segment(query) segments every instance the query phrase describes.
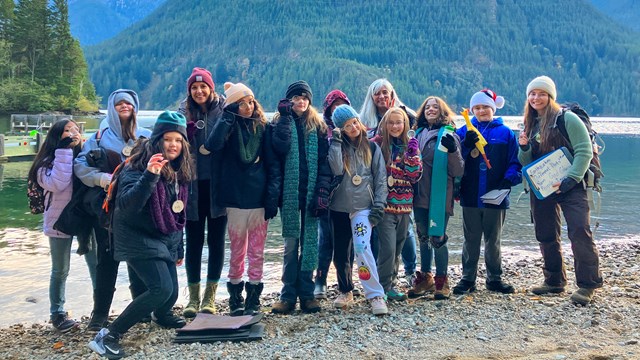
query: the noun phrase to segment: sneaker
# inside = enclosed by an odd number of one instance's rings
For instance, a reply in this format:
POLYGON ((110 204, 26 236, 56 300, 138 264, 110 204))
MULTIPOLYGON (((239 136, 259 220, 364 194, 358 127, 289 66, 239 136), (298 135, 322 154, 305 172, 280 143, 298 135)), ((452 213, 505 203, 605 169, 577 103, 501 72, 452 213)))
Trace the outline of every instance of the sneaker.
POLYGON ((570 298, 574 303, 585 306, 589 304, 592 300, 593 296, 595 292, 595 289, 580 288, 574 292, 571 296, 570 298))
POLYGON ((275 314, 288 314, 294 311, 295 309, 295 303, 291 303, 286 301, 280 300, 275 303, 272 306, 271 312, 275 314))
POLYGON ((435 284, 433 276, 430 272, 424 273, 416 270, 414 279, 412 284, 412 288, 408 292, 408 298, 416 298, 422 296, 428 292, 435 292, 435 284))
POLYGON ((383 297, 374 297, 374 298, 370 300, 373 315, 384 315, 388 313, 388 309, 385 301, 383 297))
POLYGON ((58 313, 51 315, 51 322, 54 328, 58 331, 62 333, 68 332, 77 327, 78 323, 75 321, 68 318, 68 314, 66 313, 58 313))
POLYGON ((334 307, 337 308, 345 308, 354 301, 353 298, 353 294, 352 291, 344 293, 340 293, 336 299, 334 301, 334 307))
POLYGON ((103 346, 105 350, 103 356, 112 359, 119 359, 126 356, 124 351, 119 343, 120 338, 119 334, 110 332, 104 336, 103 341, 103 346))
POLYGON ((300 302, 300 306, 303 313, 316 313, 321 311, 321 306, 318 300, 316 299, 309 299, 305 300, 301 300, 300 302))
POLYGON ((103 328, 99 330, 99 331, 96 335, 93 340, 88 343, 88 347, 93 351, 99 355, 105 355, 106 351, 103 341, 105 336, 110 332, 107 328, 103 328))
POLYGON ((94 312, 92 312, 90 320, 87 326, 87 331, 94 332, 100 331, 102 328, 106 328, 108 324, 108 315, 99 314, 94 312))
POLYGON ((486 288, 487 290, 501 293, 506 294, 511 294, 515 292, 515 288, 511 285, 504 282, 500 280, 496 281, 490 281, 486 282, 486 288))
POLYGON ((325 284, 321 284, 319 283, 315 285, 314 294, 315 299, 327 299, 327 293, 326 295, 327 290, 327 286, 325 284))
POLYGON ((407 299, 407 295, 402 292, 399 291, 395 288, 393 288, 386 292, 386 296, 388 300, 399 301, 404 301, 407 299))
POLYGON ((477 290, 475 282, 473 282, 465 280, 460 280, 453 289, 453 294, 458 295, 466 294, 471 293, 477 290))
POLYGON ((184 327, 186 324, 186 320, 181 317, 174 315, 171 311, 163 316, 157 317, 155 313, 152 313, 151 320, 155 323, 162 327, 171 329, 175 328, 175 329, 184 327))
POLYGON ((557 294, 565 291, 565 287, 560 285, 555 286, 549 285, 546 282, 542 284, 542 285, 534 287, 530 290, 533 294, 540 295, 551 293, 557 294))

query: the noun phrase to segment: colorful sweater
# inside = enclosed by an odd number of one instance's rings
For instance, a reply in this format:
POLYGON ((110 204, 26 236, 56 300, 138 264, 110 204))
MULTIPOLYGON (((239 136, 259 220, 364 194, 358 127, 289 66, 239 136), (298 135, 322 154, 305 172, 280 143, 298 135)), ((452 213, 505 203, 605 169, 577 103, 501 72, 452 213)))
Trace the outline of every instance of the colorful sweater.
MULTIPOLYGON (((422 175, 422 158, 420 152, 413 156, 409 156, 405 151, 406 147, 402 145, 391 144, 391 161, 386 164, 388 194, 385 212, 395 214, 408 214, 412 212, 413 204, 413 184, 417 183, 422 175)), ((376 136, 373 140, 381 146, 382 140, 381 136, 376 136)))

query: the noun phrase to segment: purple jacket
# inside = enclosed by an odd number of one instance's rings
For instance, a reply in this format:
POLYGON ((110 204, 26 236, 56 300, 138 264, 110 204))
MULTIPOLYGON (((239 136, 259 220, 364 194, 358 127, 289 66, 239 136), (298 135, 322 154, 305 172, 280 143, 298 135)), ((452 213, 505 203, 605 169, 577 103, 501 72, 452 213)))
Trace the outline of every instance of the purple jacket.
POLYGON ((53 229, 53 226, 58 219, 61 213, 72 197, 73 185, 72 177, 73 171, 73 154, 72 149, 55 149, 55 158, 51 169, 40 168, 38 172, 38 182, 45 191, 45 204, 49 204, 49 197, 52 197, 49 207, 45 209, 43 229, 45 236, 63 238, 68 238, 71 236, 53 229))

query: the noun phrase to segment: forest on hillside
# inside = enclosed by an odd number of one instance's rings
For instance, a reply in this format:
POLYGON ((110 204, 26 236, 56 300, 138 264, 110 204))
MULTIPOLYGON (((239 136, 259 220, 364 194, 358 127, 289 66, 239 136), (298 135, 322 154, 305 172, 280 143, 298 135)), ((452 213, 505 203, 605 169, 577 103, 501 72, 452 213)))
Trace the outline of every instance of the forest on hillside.
POLYGON ((529 79, 546 73, 556 81, 560 101, 578 101, 595 115, 637 116, 640 105, 640 41, 636 33, 619 25, 598 11, 586 0, 569 0, 553 4, 510 0, 410 1, 315 1, 293 8, 290 1, 246 0, 241 7, 237 3, 188 0, 169 0, 149 16, 112 39, 87 49, 86 54, 92 78, 100 95, 105 97, 115 88, 128 87, 139 91, 143 108, 157 109, 174 107, 186 94, 185 81, 194 65, 212 70, 218 93, 225 81, 244 82, 253 89, 258 100, 269 110, 274 110, 289 83, 299 79, 306 79, 315 91, 314 104, 319 107, 325 94, 333 88, 341 88, 359 107, 369 84, 377 78, 385 77, 391 80, 402 100, 416 109, 427 95, 440 95, 458 109, 467 105, 471 95, 484 87, 491 88, 508 100, 502 114, 521 114, 525 96, 524 91, 529 79))
POLYGON ((51 110, 62 111, 97 111, 98 103, 94 86, 90 80, 84 55, 77 40, 71 36, 68 15, 67 0, 22 0, 15 2, 11 0, 0 0, 0 112, 38 112, 51 110))

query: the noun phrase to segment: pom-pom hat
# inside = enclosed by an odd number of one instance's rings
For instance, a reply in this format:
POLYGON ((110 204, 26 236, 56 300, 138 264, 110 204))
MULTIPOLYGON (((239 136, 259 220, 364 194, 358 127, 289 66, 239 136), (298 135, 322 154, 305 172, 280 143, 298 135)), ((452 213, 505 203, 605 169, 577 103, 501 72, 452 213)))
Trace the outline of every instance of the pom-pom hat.
POLYGON ((353 118, 359 119, 358 113, 349 105, 344 104, 335 108, 335 109, 332 115, 332 120, 337 128, 342 128, 347 121, 353 118))
POLYGON ((535 78, 529 83, 527 87, 526 92, 527 97, 532 90, 537 89, 542 90, 548 93, 550 97, 556 100, 557 96, 556 86, 554 82, 550 77, 546 76, 540 76, 535 78))
POLYGON ((241 83, 237 83, 225 82, 224 84, 225 98, 226 98, 223 107, 226 108, 227 106, 236 102, 247 96, 254 96, 252 90, 245 85, 241 83))
POLYGON ((486 105, 492 108, 493 112, 495 113, 497 109, 503 108, 505 101, 504 97, 498 95, 493 91, 489 89, 483 89, 473 95, 470 101, 470 110, 473 111, 473 107, 477 105, 486 105))

